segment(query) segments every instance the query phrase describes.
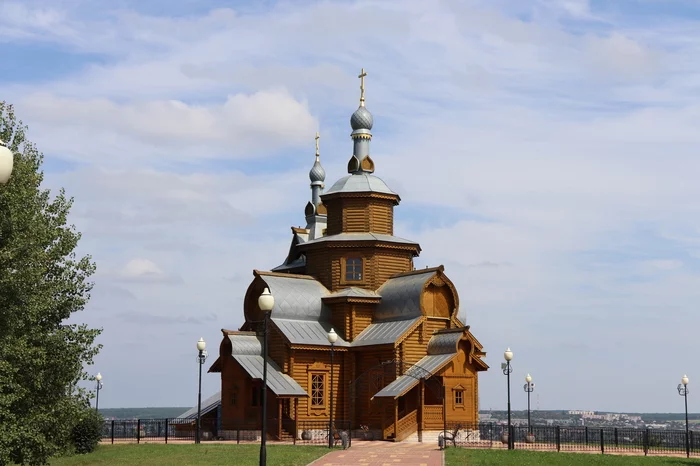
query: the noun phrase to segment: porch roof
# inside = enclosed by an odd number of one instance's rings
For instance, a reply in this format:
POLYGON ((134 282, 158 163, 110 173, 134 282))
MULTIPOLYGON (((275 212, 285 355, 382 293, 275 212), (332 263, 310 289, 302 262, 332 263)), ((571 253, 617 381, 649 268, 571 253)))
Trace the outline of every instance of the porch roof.
MULTIPOLYGON (((221 403, 221 390, 213 395, 202 401, 201 406, 201 415, 204 415, 213 410, 217 408, 221 403)), ((186 411, 178 416, 177 420, 192 419, 196 419, 198 410, 198 406, 196 404, 195 406, 186 411)))
MULTIPOLYGON (((231 343, 232 356, 252 378, 262 380, 263 376, 263 368, 262 345, 259 337, 251 332, 235 332, 227 335, 231 343)), ((275 395, 285 397, 301 397, 308 396, 307 392, 291 377, 283 373, 273 360, 272 362, 268 356, 267 369, 267 386, 275 395)))
POLYGON ((398 398, 406 393, 419 383, 420 379, 427 379, 433 375, 449 362, 452 358, 456 356, 456 353, 449 354, 429 355, 424 357, 420 361, 409 368, 406 373, 400 376, 374 395, 373 398, 378 397, 383 397, 398 398))
POLYGON ((408 369, 405 374, 400 376, 374 395, 373 397, 383 397, 398 398, 406 393, 419 383, 420 379, 428 379, 442 368, 458 354, 457 344, 468 329, 467 327, 453 329, 440 331, 432 336, 428 344, 428 354, 415 364, 408 369))

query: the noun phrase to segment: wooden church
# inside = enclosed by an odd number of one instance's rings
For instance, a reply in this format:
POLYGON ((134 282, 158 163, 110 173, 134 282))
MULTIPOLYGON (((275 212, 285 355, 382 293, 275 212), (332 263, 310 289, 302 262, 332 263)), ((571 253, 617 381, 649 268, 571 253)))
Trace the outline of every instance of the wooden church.
POLYGON ((444 422, 478 423, 478 372, 487 370, 482 346, 458 317, 459 301, 457 290, 441 266, 415 270, 413 260, 422 251, 418 243, 394 235, 394 210, 401 198, 374 174, 375 164, 369 152, 374 118, 365 106, 363 69, 359 108, 351 115, 353 154, 348 164, 348 173, 324 192, 325 170, 321 167, 317 133, 315 162, 310 172, 311 200, 305 208, 306 228, 292 228, 291 248, 283 263, 270 271, 255 270, 244 300, 245 322, 239 331, 224 330, 219 356, 209 371, 221 373, 221 427, 261 424, 262 356, 262 328, 264 317, 257 300, 267 287, 275 300, 269 316, 267 387, 268 434, 270 438, 301 434, 294 425, 313 420, 328 422, 332 397, 334 420, 350 421, 352 428, 374 431, 374 438, 398 441, 432 430, 442 430, 444 422), (331 347, 327 335, 332 328, 339 335, 333 347, 333 381, 331 377, 331 347))

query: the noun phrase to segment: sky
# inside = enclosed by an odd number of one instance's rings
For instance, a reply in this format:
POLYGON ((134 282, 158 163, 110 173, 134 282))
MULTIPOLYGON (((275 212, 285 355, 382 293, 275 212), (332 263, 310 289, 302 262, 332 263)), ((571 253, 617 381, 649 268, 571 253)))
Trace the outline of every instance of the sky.
MULTIPOLYGON (((506 409, 506 378, 500 370, 504 349, 513 349, 513 409, 525 409, 524 376, 530 372, 536 385, 532 408, 679 413, 684 405, 675 388, 684 374, 700 382, 697 358, 700 292, 700 158, 700 0, 633 0, 300 1, 113 1, 108 4, 86 0, 4 0, 0 2, 0 99, 14 104, 18 115, 29 127, 29 138, 45 153, 45 186, 53 190, 63 187, 76 199, 70 220, 83 235, 78 252, 92 255, 97 265, 91 302, 73 320, 105 329, 97 341, 105 346, 88 371, 104 375, 100 407, 194 406, 197 394, 196 340, 205 338, 213 363, 224 329, 237 329, 243 321, 242 299, 255 269, 268 270, 284 261, 291 237, 290 226, 304 226, 304 207, 310 199, 308 172, 314 161, 314 135, 318 130, 327 187, 343 175, 352 150, 349 117, 358 106, 360 68, 366 68, 366 102, 375 119, 371 152, 377 175, 402 197, 395 211, 395 235, 420 242, 422 250, 415 267, 442 265, 460 293, 460 316, 483 345, 490 371, 480 374, 480 409, 506 409)), ((218 374, 203 375, 204 396, 220 389, 218 374)), ((689 411, 700 411, 700 402, 689 396, 689 411)))

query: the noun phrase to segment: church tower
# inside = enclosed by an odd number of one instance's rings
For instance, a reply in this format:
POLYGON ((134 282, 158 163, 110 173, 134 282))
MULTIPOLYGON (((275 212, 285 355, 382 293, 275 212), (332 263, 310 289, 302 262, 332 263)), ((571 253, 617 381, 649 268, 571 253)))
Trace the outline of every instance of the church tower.
POLYGON ((306 257, 306 273, 317 278, 327 288, 333 292, 352 287, 375 290, 393 275, 413 270, 413 258, 420 253, 420 246, 416 243, 393 235, 393 210, 400 202, 400 196, 391 190, 383 180, 374 175, 375 166, 370 154, 370 144, 372 137, 373 117, 365 105, 365 92, 364 79, 368 74, 363 70, 359 76, 361 93, 359 107, 352 115, 350 121, 352 130, 353 154, 348 163, 348 174, 333 184, 331 188, 320 196, 321 204, 327 214, 327 228, 324 236, 312 238, 296 247, 306 257))

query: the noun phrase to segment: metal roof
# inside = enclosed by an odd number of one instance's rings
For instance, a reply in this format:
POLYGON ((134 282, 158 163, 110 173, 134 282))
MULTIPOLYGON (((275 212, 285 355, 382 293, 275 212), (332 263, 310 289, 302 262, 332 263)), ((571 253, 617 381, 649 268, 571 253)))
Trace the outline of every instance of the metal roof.
MULTIPOLYGON (((319 346, 326 346, 330 347, 327 337, 328 333, 332 327, 330 323, 322 321, 300 320, 273 318, 273 322, 285 335, 291 344, 305 344, 319 346)), ((350 345, 339 335, 335 345, 345 347, 350 345)))
MULTIPOLYGON (((232 345, 232 356, 246 371, 253 379, 263 379, 262 340, 256 334, 252 333, 233 333, 228 335, 232 345)), ((267 386, 278 396, 307 396, 307 393, 289 376, 283 373, 277 365, 268 358, 267 368, 268 368, 267 386)))
POLYGON ((306 258, 303 254, 296 259, 291 262, 286 262, 272 269, 273 272, 304 267, 306 263, 306 258))
POLYGON ((428 345, 427 351, 429 355, 433 355, 453 353, 457 352, 457 345, 464 333, 464 329, 461 329, 453 331, 434 334, 431 338, 428 345))
POLYGON ((260 338, 255 333, 251 332, 249 333, 236 333, 227 335, 232 345, 232 355, 262 355, 262 344, 260 338))
POLYGON ((344 192, 374 192, 386 194, 398 195, 390 189, 383 180, 369 173, 362 172, 360 173, 355 173, 342 177, 332 185, 330 189, 323 194, 322 197, 330 194, 344 192))
POLYGON ((323 236, 323 237, 307 241, 307 242, 298 246, 303 246, 309 244, 316 244, 324 242, 355 241, 378 241, 419 246, 417 242, 391 235, 364 232, 366 233, 343 233, 332 235, 323 236))
POLYGON ((450 354, 430 355, 424 357, 417 363, 407 370, 405 374, 399 377, 374 395, 374 397, 384 397, 397 398, 410 390, 418 383, 421 378, 426 379, 438 371, 453 358, 455 357, 457 353, 450 354))
POLYGON ((382 298, 374 314, 377 320, 398 319, 402 319, 417 317, 421 315, 420 299, 423 288, 429 279, 436 273, 434 269, 429 269, 422 273, 414 273, 407 275, 400 276, 387 280, 377 291, 382 298))
POLYGON ((360 333, 350 346, 355 347, 373 345, 388 344, 393 343, 398 339, 417 322, 422 318, 420 316, 412 319, 392 321, 378 322, 371 324, 360 333))
MULTIPOLYGON (((201 407, 201 416, 217 408, 221 403, 221 390, 203 401, 202 399, 201 407)), ((194 407, 190 409, 178 416, 178 419, 196 419, 197 415, 198 407, 196 404, 194 407)))
POLYGON ((301 277, 291 274, 287 276, 269 275, 263 274, 259 276, 267 285, 274 298, 274 306, 271 313, 272 319, 322 320, 330 320, 330 309, 323 304, 320 298, 329 294, 328 290, 319 282, 308 277, 301 277))
POLYGON ((380 298, 380 295, 374 291, 356 287, 350 287, 339 291, 331 293, 325 297, 327 298, 348 297, 367 298, 380 298))
MULTIPOLYGON (((270 390, 278 396, 309 396, 302 387, 291 377, 281 372, 280 368, 272 361, 267 361, 267 385, 270 390)), ((246 371, 253 379, 263 379, 263 358, 259 355, 233 355, 233 357, 246 371)))

